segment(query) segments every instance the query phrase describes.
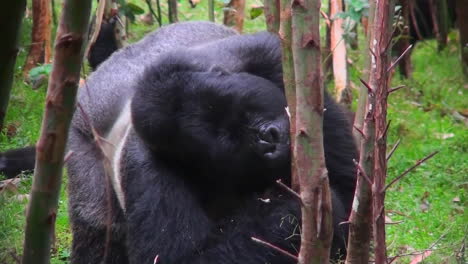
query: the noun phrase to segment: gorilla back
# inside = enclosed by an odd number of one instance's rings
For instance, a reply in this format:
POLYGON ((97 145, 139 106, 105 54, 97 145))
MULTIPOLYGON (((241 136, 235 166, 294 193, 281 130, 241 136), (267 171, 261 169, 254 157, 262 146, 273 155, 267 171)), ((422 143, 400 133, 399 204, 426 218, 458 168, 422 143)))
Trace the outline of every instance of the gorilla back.
MULTIPOLYGON (((297 201, 276 187, 275 180, 280 179, 289 183, 290 160, 289 126, 281 74, 281 57, 278 38, 267 33, 240 36, 225 27, 205 22, 189 22, 166 26, 137 43, 115 53, 96 70, 79 90, 78 101, 82 110, 77 110, 73 119, 67 148, 75 152, 68 161, 70 210, 73 235, 72 263, 152 263, 157 256, 159 263, 295 263, 291 259, 251 241, 251 237, 258 237, 295 254, 300 242, 297 226, 300 224, 300 209, 297 201), (102 152, 97 146, 92 129, 106 139, 102 152), (106 185, 106 175, 111 179, 111 186, 106 185), (106 237, 106 227, 110 227, 110 236, 106 237)), ((352 160, 357 156, 345 113, 327 96, 324 126, 326 161, 332 189, 335 231, 332 254, 344 253, 347 230, 337 224, 347 219, 352 201, 355 170, 352 160)))

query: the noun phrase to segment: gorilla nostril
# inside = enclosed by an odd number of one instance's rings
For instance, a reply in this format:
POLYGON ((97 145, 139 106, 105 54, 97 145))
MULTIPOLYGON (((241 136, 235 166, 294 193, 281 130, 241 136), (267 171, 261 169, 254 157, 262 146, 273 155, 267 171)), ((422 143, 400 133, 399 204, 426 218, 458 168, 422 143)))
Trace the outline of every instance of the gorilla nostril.
POLYGON ((260 133, 260 139, 270 143, 279 143, 280 139, 280 133, 279 129, 275 126, 270 126, 266 128, 260 133))

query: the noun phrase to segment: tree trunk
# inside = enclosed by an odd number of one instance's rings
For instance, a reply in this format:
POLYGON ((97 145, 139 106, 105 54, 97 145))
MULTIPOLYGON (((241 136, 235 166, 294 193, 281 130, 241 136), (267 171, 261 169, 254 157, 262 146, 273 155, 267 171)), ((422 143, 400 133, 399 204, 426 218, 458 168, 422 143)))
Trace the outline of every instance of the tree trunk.
POLYGON ((277 34, 279 32, 280 22, 280 0, 265 0, 264 9, 265 18, 266 18, 267 29, 269 32, 277 34))
POLYGON ((345 105, 349 108, 351 107, 352 99, 352 94, 349 85, 347 67, 347 59, 346 44, 343 38, 343 19, 336 16, 344 11, 343 6, 343 2, 341 1, 330 1, 331 5, 330 16, 333 19, 331 23, 331 39, 330 37, 333 60, 333 72, 335 84, 335 92, 337 99, 337 101, 345 105))
POLYGON ((373 192, 373 213, 372 220, 374 221, 373 230, 375 253, 375 264, 387 264, 385 221, 385 208, 384 203, 385 195, 384 191, 387 173, 387 165, 386 152, 388 125, 387 122, 387 107, 388 87, 390 83, 390 75, 388 70, 391 64, 391 46, 392 28, 394 13, 394 0, 377 0, 376 5, 374 24, 374 34, 371 40, 372 44, 371 49, 375 55, 375 59, 371 65, 370 85, 375 94, 374 117, 375 123, 374 154, 374 180, 372 188, 373 192))
MULTIPOLYGON (((360 85, 358 104, 356 111, 354 122, 354 126, 353 135, 356 142, 356 146, 361 147, 363 137, 361 132, 364 130, 364 119, 367 111, 366 111, 368 96, 368 91, 367 87, 363 84, 360 85)), ((370 3, 367 22, 366 33, 367 41, 363 42, 364 46, 363 48, 364 52, 362 55, 364 60, 363 75, 362 79, 367 82, 369 80, 370 62, 371 60, 369 52, 369 42, 371 38, 372 30, 372 26, 374 22, 374 14, 375 4, 372 0, 368 2, 370 3)))
POLYGON ((371 0, 369 8, 367 39, 365 42, 364 57, 364 74, 359 95, 358 107, 356 113, 354 128, 354 135, 357 145, 360 149, 357 183, 356 190, 349 222, 349 232, 347 252, 346 264, 365 264, 369 263, 370 247, 372 227, 372 191, 371 187, 373 178, 374 150, 375 122, 373 117, 374 108, 372 107, 375 103, 375 98, 369 90, 368 85, 371 69, 371 55, 369 52, 370 43, 374 36, 375 1, 371 0))
POLYGON ((330 21, 331 13, 331 1, 328 1, 328 18, 326 18, 327 23, 326 24, 325 46, 324 47, 322 51, 323 65, 322 72, 323 70, 324 79, 324 83, 326 83, 330 82, 333 78, 333 61, 332 57, 331 38, 331 25, 330 21))
POLYGON ((296 114, 296 93, 295 78, 293 57, 292 50, 292 22, 291 18, 292 12, 291 5, 289 0, 280 0, 280 23, 279 36, 281 40, 282 48, 282 57, 283 79, 288 105, 288 110, 290 121, 291 158, 291 186, 294 191, 299 192, 299 181, 297 177, 296 162, 295 154, 293 150, 295 143, 296 114))
POLYGON ((33 0, 33 26, 31 36, 31 44, 24 68, 23 69, 23 73, 27 75, 31 69, 35 67, 39 64, 46 63, 50 63, 51 53, 51 7, 50 0, 33 0))
POLYGON ((433 25, 434 33, 438 42, 438 49, 439 51, 445 48, 447 44, 448 29, 449 21, 448 12, 448 8, 446 0, 429 0, 429 5, 431 13, 432 25, 433 25))
POLYGON ((2 130, 7 109, 14 76, 14 68, 18 51, 18 45, 19 35, 26 5, 26 0, 17 0, 15 1, 6 1, 4 4, 4 10, 7 10, 8 14, 4 13, 0 18, 0 32, 2 32, 2 40, 0 46, 0 60, 3 64, 0 68, 0 133, 2 130))
POLYGON ((245 0, 230 0, 230 1, 226 6, 224 13, 224 19, 223 23, 227 26, 232 27, 238 31, 240 34, 243 30, 244 15, 245 5, 245 0))
POLYGON ((172 23, 178 22, 178 5, 177 0, 168 0, 168 4, 169 22, 172 23))
MULTIPOLYGON (((409 29, 411 24, 410 19, 410 9, 409 0, 399 0, 402 7, 402 16, 404 25, 403 29, 396 32, 397 37, 399 37, 398 41, 395 44, 396 50, 398 54, 402 54, 409 48, 410 44, 410 31, 409 29)), ((411 50, 402 57, 400 61, 399 70, 401 75, 406 78, 410 78, 412 74, 411 50)))
POLYGON ((331 198, 328 180, 328 174, 325 164, 323 141, 323 102, 324 90, 322 80, 319 24, 320 10, 320 0, 292 1, 292 47, 294 64, 296 91, 296 121, 294 151, 297 173, 300 185, 300 195, 303 203, 302 214, 301 244, 298 258, 300 264, 329 264, 331 242, 333 233, 331 207, 331 198))
POLYGON ((55 51, 54 64, 49 83, 40 138, 36 147, 36 164, 31 194, 31 199, 28 206, 22 264, 44 264, 49 263, 50 255, 50 248, 53 235, 57 210, 66 141, 69 127, 74 110, 76 94, 80 77, 80 72, 85 47, 91 4, 91 0, 65 0, 55 45, 55 51))
POLYGON ((214 0, 208 0, 208 7, 209 19, 211 22, 215 22, 214 5, 214 0))
POLYGON ((462 70, 467 81, 468 79, 468 14, 468 1, 464 0, 457 0, 456 4, 457 16, 458 26, 460 34, 460 44, 461 58, 462 70))
POLYGON ((447 0, 439 0, 437 4, 438 4, 437 7, 439 11, 439 15, 438 19, 440 31, 440 35, 438 41, 438 47, 439 51, 444 49, 447 45, 448 41, 448 36, 450 21, 448 6, 447 0))

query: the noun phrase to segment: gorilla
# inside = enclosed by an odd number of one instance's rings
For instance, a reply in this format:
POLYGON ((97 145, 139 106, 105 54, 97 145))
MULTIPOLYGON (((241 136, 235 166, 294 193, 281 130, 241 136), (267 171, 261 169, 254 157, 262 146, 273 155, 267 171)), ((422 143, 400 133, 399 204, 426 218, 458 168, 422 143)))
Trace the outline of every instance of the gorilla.
POLYGON ((34 170, 35 160, 35 149, 32 145, 21 149, 16 149, 10 150, 0 154, 0 174, 4 175, 7 179, 16 177, 18 175, 23 172, 30 172, 34 170))
MULTIPOLYGON (((118 45, 115 34, 115 29, 118 19, 115 15, 108 20, 109 21, 103 20, 102 22, 99 33, 94 44, 90 47, 88 56, 88 60, 91 70, 95 71, 99 65, 109 57, 114 52, 118 49, 118 45)), ((91 23, 95 24, 96 17, 94 17, 91 23)))
MULTIPOLYGON (((240 35, 223 26, 208 22, 185 22, 162 27, 139 42, 114 53, 110 58, 100 65, 79 90, 78 101, 79 107, 73 117, 67 148, 74 151, 67 162, 69 182, 69 209, 73 235, 71 263, 176 263, 225 264, 296 263, 291 258, 251 240, 254 236, 296 255, 299 248, 301 215, 299 201, 276 185, 278 179, 290 185, 290 156, 289 123, 283 86, 280 42, 276 36, 268 33, 240 35)), ((347 226, 338 224, 348 219, 354 194, 356 169, 353 162, 357 154, 346 112, 326 94, 325 98, 324 129, 325 156, 332 194, 334 235, 331 255, 336 261, 346 253, 347 226)))

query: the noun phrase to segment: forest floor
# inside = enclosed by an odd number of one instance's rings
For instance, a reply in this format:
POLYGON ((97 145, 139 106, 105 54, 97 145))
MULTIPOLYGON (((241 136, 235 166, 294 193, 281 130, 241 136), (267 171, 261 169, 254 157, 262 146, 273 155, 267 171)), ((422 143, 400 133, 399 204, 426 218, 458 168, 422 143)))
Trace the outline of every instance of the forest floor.
MULTIPOLYGON (((449 34, 449 45, 439 53, 434 40, 417 43, 412 56, 414 71, 412 79, 403 79, 395 72, 393 86, 404 84, 408 87, 390 95, 388 119, 392 121, 388 140, 390 148, 400 138, 401 144, 389 162, 388 181, 392 180, 420 159, 435 151, 440 151, 436 156, 416 169, 387 191, 386 209, 387 221, 394 223, 387 226, 389 256, 402 255, 394 263, 409 263, 423 255, 428 256, 424 263, 457 263, 457 256, 464 248, 468 232, 468 133, 466 116, 468 115, 468 83, 464 82, 460 66, 457 33, 449 34)), ((24 63, 30 41, 31 17, 24 19, 20 52, 18 56, 14 86, 6 120, 7 133, 0 134, 0 151, 34 144, 38 138, 40 129, 46 89, 45 85, 34 91, 24 79, 21 68, 24 63)), ((28 201, 23 194, 27 194, 31 185, 30 175, 22 175, 23 179, 19 185, 0 192, 0 263, 19 263, 24 233, 25 209, 28 201)), ((66 175, 62 187, 57 217, 55 241, 52 254, 52 263, 69 263, 71 236, 67 212, 66 175)), ((180 6, 179 20, 207 20, 208 12, 205 1, 192 10, 185 0, 180 6)), ((358 86, 362 68, 361 50, 350 50, 350 78, 354 85, 358 86)), ((144 25, 138 21, 129 27, 129 36, 132 43, 158 27, 144 25)), ((261 16, 253 20, 246 18, 245 33, 265 30, 265 19, 261 16)), ((216 6, 216 21, 222 21, 222 6, 216 6)), ((252 5, 261 5, 260 1, 249 1, 246 12, 247 17, 252 5)), ((143 8, 142 0, 134 1, 143 8)), ((163 13, 167 11, 167 6, 163 6, 163 13)), ((326 85, 331 89, 333 82, 326 85)))

